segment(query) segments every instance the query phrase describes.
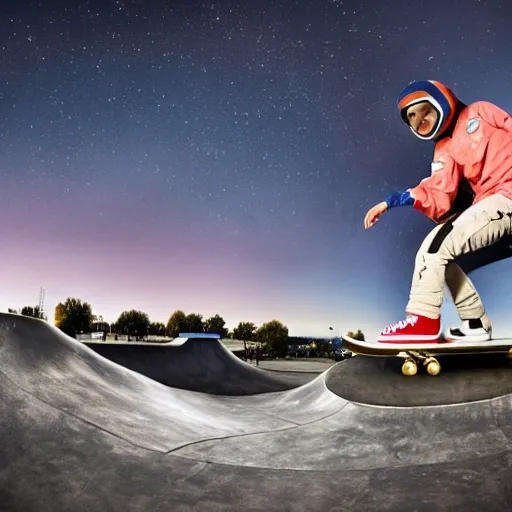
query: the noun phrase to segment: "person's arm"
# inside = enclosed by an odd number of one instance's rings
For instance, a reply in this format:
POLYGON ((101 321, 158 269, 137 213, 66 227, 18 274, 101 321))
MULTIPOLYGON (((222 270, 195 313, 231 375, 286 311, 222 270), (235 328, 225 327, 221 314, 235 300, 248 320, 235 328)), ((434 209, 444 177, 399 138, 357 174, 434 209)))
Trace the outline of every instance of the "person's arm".
POLYGON ((410 188, 405 191, 396 191, 389 194, 385 199, 388 209, 404 206, 410 206, 414 205, 414 199, 410 193, 410 188))
POLYGON ((440 221, 448 215, 451 211, 458 193, 462 176, 460 167, 450 157, 444 157, 443 162, 436 162, 437 170, 433 171, 431 176, 424 179, 416 186, 405 191, 396 191, 391 193, 384 199, 388 210, 392 208, 404 206, 411 206, 436 222, 440 221))
POLYGON ((430 177, 425 178, 415 187, 410 189, 409 193, 414 200, 413 207, 416 210, 424 214, 435 222, 440 222, 450 214, 456 197, 458 192, 462 176, 462 168, 451 158, 445 155, 442 160, 437 162, 437 170, 433 171, 430 177))
POLYGON ((388 195, 385 200, 371 208, 366 215, 364 222, 365 229, 372 227, 379 219, 382 214, 389 209, 401 206, 411 206, 416 210, 424 214, 435 222, 441 222, 454 213, 453 208, 458 192, 462 176, 461 168, 449 157, 444 156, 442 162, 438 161, 434 165, 435 170, 430 177, 424 179, 416 186, 405 191, 396 191, 388 195))

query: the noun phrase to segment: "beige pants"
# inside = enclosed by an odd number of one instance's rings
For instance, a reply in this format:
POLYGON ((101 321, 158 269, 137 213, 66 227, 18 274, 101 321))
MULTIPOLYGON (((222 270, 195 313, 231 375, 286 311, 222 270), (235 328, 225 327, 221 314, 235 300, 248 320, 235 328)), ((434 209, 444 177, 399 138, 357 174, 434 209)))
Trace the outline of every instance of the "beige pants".
POLYGON ((481 299, 470 279, 453 260, 460 256, 494 244, 505 236, 512 234, 512 200, 497 193, 480 201, 466 210, 455 220, 437 226, 428 234, 417 253, 409 300, 406 309, 407 313, 413 313, 432 318, 438 318, 443 301, 445 281, 449 289, 460 318, 464 320, 481 317, 485 312, 481 299))

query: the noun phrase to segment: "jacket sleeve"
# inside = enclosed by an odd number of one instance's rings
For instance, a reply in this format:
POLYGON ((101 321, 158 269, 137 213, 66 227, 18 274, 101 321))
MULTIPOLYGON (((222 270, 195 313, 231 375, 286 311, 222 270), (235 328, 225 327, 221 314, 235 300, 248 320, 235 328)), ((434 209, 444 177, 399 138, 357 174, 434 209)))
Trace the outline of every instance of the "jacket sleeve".
POLYGON ((480 101, 475 104, 478 113, 485 122, 499 129, 502 129, 508 132, 512 133, 512 118, 510 114, 490 102, 480 101))
POLYGON ((432 220, 437 223, 443 222, 454 213, 453 209, 454 203, 458 193, 462 175, 462 168, 450 157, 446 155, 440 158, 436 158, 431 176, 422 180, 417 186, 410 189, 410 194, 414 199, 413 208, 424 214, 432 220))

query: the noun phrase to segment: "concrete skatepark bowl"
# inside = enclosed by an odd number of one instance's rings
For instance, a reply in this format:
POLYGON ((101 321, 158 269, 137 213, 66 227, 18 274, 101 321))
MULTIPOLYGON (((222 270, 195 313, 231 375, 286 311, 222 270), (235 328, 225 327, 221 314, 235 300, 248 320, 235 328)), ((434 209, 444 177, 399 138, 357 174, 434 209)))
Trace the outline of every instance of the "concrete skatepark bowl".
POLYGON ((170 387, 221 395, 249 395, 267 392, 281 391, 293 388, 310 380, 306 375, 284 375, 274 372, 266 372, 247 364, 240 364, 241 360, 215 338, 199 337, 191 338, 185 337, 176 339, 169 343, 125 343, 85 342, 84 344, 102 356, 112 361, 170 387))
MULTIPOLYGON (((512 510, 512 386, 509 368, 495 361, 449 368, 439 376, 403 377, 392 361, 357 357, 339 363, 301 386, 272 380, 263 370, 250 376, 268 386, 285 386, 271 391, 253 388, 251 394, 241 394, 239 387, 228 384, 224 394, 171 387, 107 359, 43 321, 15 315, 0 314, 0 510, 21 512, 98 511, 377 511, 512 510)), ((224 369, 245 376, 250 366, 235 358, 224 369)), ((183 362, 182 377, 188 372, 183 362)), ((196 363, 208 366, 208 359, 196 363)))

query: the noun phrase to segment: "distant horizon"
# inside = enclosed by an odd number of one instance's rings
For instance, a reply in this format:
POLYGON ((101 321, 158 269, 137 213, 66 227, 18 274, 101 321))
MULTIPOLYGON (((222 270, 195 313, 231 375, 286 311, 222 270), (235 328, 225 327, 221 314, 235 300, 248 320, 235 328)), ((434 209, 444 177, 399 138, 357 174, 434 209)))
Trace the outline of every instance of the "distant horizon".
MULTIPOLYGON (((299 326, 295 325, 291 326, 276 316, 258 321, 248 318, 237 320, 223 315, 221 311, 215 311, 205 314, 198 310, 187 310, 178 306, 170 311, 163 320, 162 315, 158 317, 142 307, 127 307, 122 309, 116 308, 120 313, 102 314, 91 302, 76 295, 70 295, 61 300, 55 301, 49 306, 45 298, 42 311, 47 315, 47 322, 55 326, 55 308, 59 303, 63 303, 69 298, 77 299, 90 304, 94 316, 103 318, 104 322, 111 324, 116 322, 123 311, 137 310, 147 314, 151 322, 159 322, 166 325, 171 315, 178 310, 182 310, 186 314, 201 314, 204 320, 217 314, 225 320, 225 328, 231 331, 241 322, 253 322, 257 328, 264 324, 273 320, 279 321, 288 328, 290 337, 305 337, 328 338, 339 337, 346 332, 361 330, 368 340, 377 334, 379 327, 370 328, 362 326, 352 325, 346 328, 341 328, 339 324, 334 323, 320 325, 316 321, 317 329, 314 325, 299 326)), ((448 294, 446 294, 446 299, 442 309, 444 328, 450 323, 455 325, 459 320, 448 294)), ((12 305, 4 306, 0 297, 0 311, 7 313, 9 308, 19 311, 25 306, 36 307, 39 303, 33 304, 25 303, 17 307, 12 305)), ((495 325, 495 330, 502 333, 507 327, 503 325, 495 325)), ((506 262, 499 262, 496 266, 504 266, 506 262)), ((503 320, 502 315, 498 317, 503 320)), ((499 268, 495 271, 499 273, 499 268)))
MULTIPOLYGON (((166 325, 171 315, 178 310, 184 311, 185 315, 192 314, 200 314, 205 320, 217 314, 225 321, 225 328, 230 332, 242 322, 251 322, 255 324, 257 328, 266 323, 275 320, 280 322, 287 327, 286 323, 276 317, 269 318, 259 322, 249 319, 245 319, 237 321, 233 319, 229 324, 226 318, 220 311, 206 315, 199 311, 186 311, 182 308, 178 307, 170 311, 165 320, 156 319, 144 309, 136 308, 128 308, 120 310, 117 315, 108 316, 95 311, 94 305, 88 301, 84 300, 77 296, 71 296, 54 303, 53 307, 47 307, 46 302, 43 305, 43 312, 47 317, 47 322, 52 325, 55 325, 55 308, 59 303, 63 303, 69 298, 77 299, 90 304, 94 316, 98 318, 102 317, 103 321, 109 325, 116 322, 121 314, 125 311, 137 310, 147 314, 150 322, 158 322, 166 325)), ((331 334, 316 334, 311 331, 311 334, 292 334, 289 328, 289 337, 303 337, 307 338, 311 337, 322 338, 326 338, 339 337, 341 333, 334 333, 336 332, 333 326, 323 327, 323 331, 327 331, 331 334), (333 327, 333 331, 329 331, 329 327, 333 327)), ((0 308, 4 313, 8 313, 8 309, 12 309, 20 312, 23 307, 38 307, 39 303, 31 304, 27 303, 17 307, 11 306, 0 308)), ((354 331, 361 327, 348 329, 342 332, 354 331)))

